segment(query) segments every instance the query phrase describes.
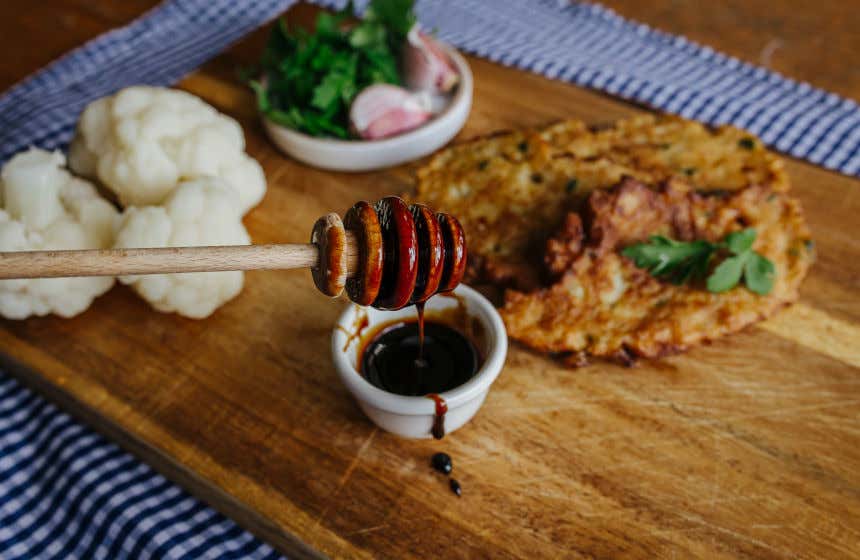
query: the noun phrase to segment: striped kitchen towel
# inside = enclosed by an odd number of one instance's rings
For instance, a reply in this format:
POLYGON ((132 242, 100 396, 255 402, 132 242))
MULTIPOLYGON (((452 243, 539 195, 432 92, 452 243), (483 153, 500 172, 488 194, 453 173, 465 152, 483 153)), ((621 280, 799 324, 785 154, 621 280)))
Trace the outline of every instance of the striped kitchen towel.
MULTIPOLYGON (((418 15, 425 28, 438 29, 440 38, 464 50, 501 63, 603 91, 711 124, 730 123, 746 128, 778 150, 843 173, 860 177, 860 111, 856 103, 628 20, 598 5, 554 0, 419 0, 418 15)), ((9 377, 0 371, 0 558, 239 558, 278 557, 273 550, 9 377)), ((0 95, 0 164, 25 147, 62 148, 69 142, 80 110, 90 101, 134 84, 168 85, 174 83, 232 43, 289 7, 293 0, 169 0, 128 25, 100 36, 0 95)), ((319 0, 324 6, 341 7, 345 1, 319 0)))
MULTIPOLYGON (((777 150, 850 175, 860 176, 860 108, 857 103, 722 54, 684 39, 625 19, 600 5, 559 0, 418 0, 416 9, 423 26, 437 30, 440 38, 464 50, 495 61, 595 89, 710 124, 730 123, 748 130, 777 150)), ((130 25, 96 39, 8 91, 0 100, 0 163, 27 146, 62 147, 70 141, 77 115, 89 101, 131 84, 172 84, 251 30, 288 8, 294 0, 258 0, 250 3, 225 0, 170 0, 130 25)), ((345 0, 318 0, 319 5, 343 7, 345 0)), ((365 0, 356 2, 359 8, 367 4, 365 0)))
POLYGON ((210 558, 274 559, 282 556, 228 519, 203 504, 112 443, 90 430, 0 370, 0 558, 5 560, 55 558, 59 559, 180 558, 198 559, 210 558))

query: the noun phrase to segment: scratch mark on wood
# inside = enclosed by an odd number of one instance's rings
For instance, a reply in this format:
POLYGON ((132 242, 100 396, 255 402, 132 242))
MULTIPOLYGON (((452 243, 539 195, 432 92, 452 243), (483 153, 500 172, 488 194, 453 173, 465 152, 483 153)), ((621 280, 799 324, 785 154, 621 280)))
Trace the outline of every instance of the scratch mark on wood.
POLYGON ((358 535, 365 534, 381 530, 387 528, 388 526, 387 524, 379 525, 358 530, 346 533, 345 536, 353 536, 358 535))
POLYGON ((314 528, 318 527, 325 518, 334 503, 336 497, 345 486, 349 480, 364 454, 371 445, 374 438, 378 432, 379 428, 375 427, 359 448, 355 456, 345 471, 338 483, 337 487, 332 494, 327 505, 315 521, 314 528))
POLYGON ((748 536, 733 530, 714 523, 709 522, 698 516, 686 514, 680 511, 678 515, 685 520, 689 522, 698 524, 714 531, 728 535, 739 540, 747 542, 776 553, 786 557, 797 557, 792 552, 776 547, 756 538, 748 536))

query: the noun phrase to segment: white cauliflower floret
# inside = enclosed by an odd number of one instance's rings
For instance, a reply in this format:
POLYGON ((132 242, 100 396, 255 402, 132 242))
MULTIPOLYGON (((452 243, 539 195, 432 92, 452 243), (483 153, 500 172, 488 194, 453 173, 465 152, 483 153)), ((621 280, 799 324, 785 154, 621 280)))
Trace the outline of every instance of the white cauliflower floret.
MULTIPOLYGON (((162 206, 131 207, 125 210, 116 237, 115 247, 120 248, 242 245, 250 244, 250 238, 241 221, 235 192, 221 180, 214 178, 205 178, 181 183, 162 206)), ((129 285, 156 309, 163 312, 176 312, 187 317, 198 319, 207 317, 223 304, 236 296, 242 290, 244 275, 239 271, 126 276, 119 279, 129 285)))
MULTIPOLYGON (((87 182, 74 177, 64 169, 65 157, 59 152, 49 152, 35 148, 15 156, 3 167, 0 179, 0 251, 19 251, 109 248, 113 242, 113 229, 118 213, 112 205, 100 197, 94 187, 87 182)), ((112 277, 0 280, 0 316, 11 319, 23 319, 33 315, 41 316, 53 313, 63 317, 71 317, 85 311, 95 298, 110 289, 114 282, 112 277)))
POLYGON ((210 176, 223 178, 238 194, 241 213, 245 213, 260 202, 266 191, 265 176, 258 162, 244 153, 245 143, 243 132, 237 121, 221 113, 194 95, 176 89, 136 86, 92 102, 82 113, 70 150, 69 160, 73 171, 90 178, 97 178, 108 188, 114 191, 123 206, 160 205, 181 181, 210 176))

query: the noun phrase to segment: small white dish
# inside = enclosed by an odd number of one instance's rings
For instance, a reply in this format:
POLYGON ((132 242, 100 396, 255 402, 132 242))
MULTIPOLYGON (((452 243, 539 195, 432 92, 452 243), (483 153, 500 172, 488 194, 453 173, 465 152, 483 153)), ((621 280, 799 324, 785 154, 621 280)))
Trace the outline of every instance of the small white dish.
POLYGON ((282 152, 300 161, 322 169, 355 172, 374 170, 397 165, 420 158, 437 150, 451 140, 462 128, 470 112, 473 93, 473 76, 465 59, 454 49, 446 45, 446 50, 460 73, 460 81, 450 102, 444 110, 416 129, 388 138, 377 140, 345 140, 314 137, 277 124, 264 117, 262 121, 269 137, 282 152))
MULTIPOLYGON (((358 352, 361 341, 351 335, 356 329, 358 314, 366 313, 368 322, 363 333, 372 332, 378 325, 402 319, 415 317, 416 311, 412 306, 396 311, 383 311, 351 305, 341 314, 332 335, 332 357, 340 378, 367 416, 380 428, 407 438, 430 438, 435 416, 435 404, 433 400, 420 396, 402 396, 379 389, 366 380, 358 371, 358 352)), ((503 368, 508 346, 506 331, 501 318, 492 304, 478 292, 461 284, 454 292, 465 305, 467 314, 480 322, 483 332, 480 350, 485 359, 477 374, 464 384, 440 394, 447 404, 444 427, 447 435, 461 427, 473 417, 483 403, 491 386, 503 368)), ((425 313, 428 318, 442 310, 460 305, 456 298, 435 295, 426 304, 425 313)))

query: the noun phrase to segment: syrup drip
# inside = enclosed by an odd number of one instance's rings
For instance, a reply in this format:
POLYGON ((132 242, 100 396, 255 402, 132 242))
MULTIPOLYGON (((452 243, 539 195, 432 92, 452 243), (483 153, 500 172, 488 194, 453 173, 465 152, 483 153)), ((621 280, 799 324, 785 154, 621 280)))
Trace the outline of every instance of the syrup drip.
POLYGON ((419 339, 419 346, 418 355, 416 361, 416 367, 422 367, 424 350, 424 337, 425 339, 424 328, 425 324, 424 315, 425 304, 422 302, 416 304, 416 308, 418 317, 419 339))
POLYGON ((434 421, 431 432, 434 438, 438 440, 443 438, 445 434, 445 429, 444 425, 445 421, 445 417, 448 410, 447 403, 442 397, 434 393, 432 393, 425 396, 435 402, 435 412, 434 421))

